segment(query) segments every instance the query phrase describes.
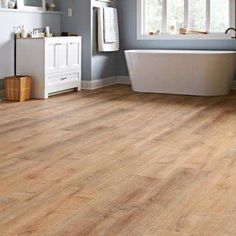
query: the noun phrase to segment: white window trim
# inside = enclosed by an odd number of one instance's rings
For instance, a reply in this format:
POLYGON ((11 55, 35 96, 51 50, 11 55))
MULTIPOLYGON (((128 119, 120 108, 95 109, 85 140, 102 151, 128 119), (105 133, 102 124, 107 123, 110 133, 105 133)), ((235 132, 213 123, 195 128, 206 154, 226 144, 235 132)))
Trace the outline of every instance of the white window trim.
MULTIPOLYGON (((167 19, 165 15, 166 9, 166 1, 164 1, 163 8, 163 20, 162 24, 163 24, 164 33, 157 35, 145 35, 144 32, 144 18, 145 20, 143 8, 144 10, 144 0, 137 0, 137 40, 167 40, 171 39, 182 40, 194 40, 198 39, 213 40, 234 40, 236 39, 231 39, 230 35, 226 35, 223 33, 210 33, 205 35, 201 34, 190 34, 186 35, 176 34, 171 34, 165 33, 165 29, 167 24, 166 19, 167 19)), ((231 27, 235 27, 235 0, 229 0, 230 2, 230 25, 231 27)), ((209 15, 211 14, 207 14, 207 21, 206 26, 208 32, 210 28, 210 20, 209 15)), ((206 0, 208 1, 206 11, 210 11, 210 0, 206 0)), ((185 28, 187 23, 186 18, 188 14, 187 10, 185 8, 185 28)))

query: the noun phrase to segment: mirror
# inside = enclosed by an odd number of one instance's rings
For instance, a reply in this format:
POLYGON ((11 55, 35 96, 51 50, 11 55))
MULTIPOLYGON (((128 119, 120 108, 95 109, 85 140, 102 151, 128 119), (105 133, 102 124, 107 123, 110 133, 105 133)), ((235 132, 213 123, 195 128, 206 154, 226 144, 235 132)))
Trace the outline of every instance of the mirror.
POLYGON ((35 10, 45 10, 45 0, 17 0, 17 5, 18 9, 22 9, 35 10))

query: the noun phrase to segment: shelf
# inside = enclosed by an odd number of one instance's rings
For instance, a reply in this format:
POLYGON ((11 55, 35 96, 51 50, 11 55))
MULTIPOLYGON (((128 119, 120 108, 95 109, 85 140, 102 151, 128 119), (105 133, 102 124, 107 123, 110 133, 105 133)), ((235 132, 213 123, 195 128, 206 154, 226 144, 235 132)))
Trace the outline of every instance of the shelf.
POLYGON ((47 14, 61 14, 61 12, 59 11, 49 11, 35 10, 19 9, 12 9, 4 8, 0 8, 0 12, 5 12, 20 13, 32 13, 47 14))

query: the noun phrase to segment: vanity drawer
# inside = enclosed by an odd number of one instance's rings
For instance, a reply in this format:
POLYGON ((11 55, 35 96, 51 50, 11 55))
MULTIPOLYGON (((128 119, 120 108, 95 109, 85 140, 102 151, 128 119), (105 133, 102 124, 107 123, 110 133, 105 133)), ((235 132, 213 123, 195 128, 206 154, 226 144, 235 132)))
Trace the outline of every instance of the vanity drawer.
POLYGON ((48 88, 48 92, 51 93, 58 91, 64 90, 72 88, 80 88, 80 80, 79 73, 75 73, 71 74, 64 74, 60 75, 48 76, 47 81, 48 88))
POLYGON ((48 80, 47 81, 48 85, 64 83, 76 82, 79 81, 79 73, 74 73, 72 74, 66 74, 56 75, 48 76, 48 80))

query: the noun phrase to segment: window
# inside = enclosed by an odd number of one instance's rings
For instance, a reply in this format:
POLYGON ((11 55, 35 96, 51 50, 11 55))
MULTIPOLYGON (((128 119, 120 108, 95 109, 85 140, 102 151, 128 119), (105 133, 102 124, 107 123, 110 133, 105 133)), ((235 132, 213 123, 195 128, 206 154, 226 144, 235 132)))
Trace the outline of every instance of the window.
POLYGON ((161 29, 162 27, 162 2, 161 0, 157 1, 150 0, 146 0, 145 4, 145 8, 144 12, 145 18, 144 20, 145 24, 145 34, 148 34, 149 32, 153 32, 158 29, 161 29))
POLYGON ((167 32, 174 32, 177 26, 179 29, 183 24, 184 26, 184 0, 168 0, 167 3, 167 32))
POLYGON ((205 11, 207 5, 206 4, 206 0, 189 0, 188 11, 189 11, 188 20, 188 27, 191 29, 203 30, 207 30, 206 27, 206 23, 207 19, 206 14, 206 9, 205 11))
POLYGON ((173 37, 183 37, 187 38, 191 37, 210 38, 208 37, 219 38, 225 38, 224 32, 229 27, 235 27, 235 0, 138 0, 138 34, 139 38, 160 38, 173 35, 173 37), (194 34, 194 32, 186 35, 182 35, 178 32, 180 28, 187 28, 192 31, 201 31, 209 33, 207 34, 194 34))

